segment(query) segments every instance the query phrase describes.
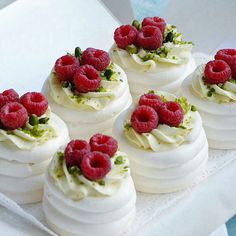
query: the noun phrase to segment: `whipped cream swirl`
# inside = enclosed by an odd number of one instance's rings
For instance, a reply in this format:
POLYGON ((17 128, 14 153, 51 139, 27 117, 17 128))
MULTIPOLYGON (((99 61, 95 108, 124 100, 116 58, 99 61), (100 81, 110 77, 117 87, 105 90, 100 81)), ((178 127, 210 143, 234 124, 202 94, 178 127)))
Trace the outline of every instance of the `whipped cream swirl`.
POLYGON ((199 97, 207 99, 214 102, 221 103, 228 103, 232 101, 236 101, 236 80, 231 78, 229 80, 222 84, 215 84, 211 85, 204 82, 204 73, 205 65, 200 65, 196 70, 193 75, 192 80, 192 88, 193 90, 199 97))
POLYGON ((117 68, 115 64, 111 63, 107 68, 112 74, 108 81, 105 77, 106 76, 102 76, 101 87, 97 91, 93 92, 83 93, 77 94, 72 91, 71 85, 65 86, 63 87, 57 76, 55 72, 51 72, 51 77, 49 80, 50 94, 53 99, 56 103, 72 109, 80 111, 83 110, 100 110, 104 108, 111 100, 115 99, 118 88, 119 89, 120 85, 123 81, 119 78, 120 72, 118 68, 117 68))
POLYGON ((36 146, 46 142, 51 139, 57 137, 57 133, 54 122, 53 122, 51 118, 50 120, 51 112, 49 108, 44 115, 38 118, 49 118, 48 122, 45 124, 38 124, 34 126, 30 125, 29 121, 27 122, 25 127, 24 128, 20 128, 13 130, 6 130, 0 129, 0 142, 5 142, 11 145, 14 145, 20 149, 25 150, 30 150, 34 148, 36 146))
POLYGON ((50 166, 49 171, 50 176, 54 179, 56 186, 66 195, 73 200, 79 200, 84 198, 88 196, 93 197, 103 197, 110 196, 114 195, 117 190, 121 185, 126 178, 130 176, 129 161, 126 154, 122 152, 117 151, 111 159, 111 170, 102 180, 98 181, 93 181, 89 180, 82 175, 78 169, 74 171, 67 168, 64 157, 62 151, 55 154, 54 158, 50 166))
POLYGON ((131 125, 129 121, 125 124, 124 129, 124 133, 126 138, 132 143, 142 149, 147 150, 151 150, 155 152, 176 148, 186 141, 191 140, 191 135, 189 135, 194 127, 197 120, 196 117, 195 112, 191 110, 192 106, 188 103, 186 99, 182 97, 178 99, 177 97, 171 94, 164 92, 155 93, 161 96, 162 100, 167 101, 176 101, 180 103, 184 111, 184 117, 183 121, 179 127, 171 127, 167 125, 163 124, 159 124, 157 128, 152 130, 150 133, 139 133, 134 130, 131 125))
POLYGON ((110 53, 113 60, 124 68, 127 68, 131 70, 147 72, 153 73, 157 73, 163 67, 167 69, 171 67, 174 67, 178 65, 187 64, 191 58, 191 52, 193 45, 191 42, 184 42, 182 39, 182 35, 177 30, 175 26, 169 25, 165 28, 164 39, 168 33, 172 32, 173 36, 172 42, 164 42, 161 48, 151 51, 140 48, 136 53, 130 53, 126 50, 118 48, 114 43, 110 53))

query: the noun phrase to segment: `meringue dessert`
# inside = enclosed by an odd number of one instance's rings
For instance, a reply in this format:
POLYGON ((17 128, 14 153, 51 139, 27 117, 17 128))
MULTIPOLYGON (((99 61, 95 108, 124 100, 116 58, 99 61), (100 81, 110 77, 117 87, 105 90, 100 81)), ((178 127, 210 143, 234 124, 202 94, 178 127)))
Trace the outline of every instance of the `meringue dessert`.
POLYGON ((188 77, 183 83, 182 88, 182 93, 190 102, 196 106, 200 113, 203 120, 203 125, 205 129, 210 148, 221 149, 236 149, 236 130, 235 126, 236 116, 236 49, 221 49, 215 56, 215 60, 210 61, 205 65, 200 65, 193 74, 188 77))
POLYGON ((113 128, 113 134, 119 142, 120 146, 128 155, 131 163, 131 173, 137 190, 146 193, 168 193, 181 190, 197 182, 208 160, 208 144, 202 124, 201 118, 195 107, 189 104, 187 100, 183 97, 178 98, 174 95, 166 92, 161 92, 149 91, 149 93, 142 95, 140 99, 118 117, 113 128))
POLYGON ((176 26, 172 25, 166 24, 165 20, 159 17, 145 17, 141 24, 136 20, 133 21, 132 25, 123 25, 115 30, 114 35, 115 43, 110 50, 110 54, 112 61, 122 67, 127 75, 132 96, 141 96, 144 90, 145 91, 158 89, 172 93, 178 93, 182 82, 186 76, 193 72, 195 68, 195 63, 191 52, 193 45, 192 43, 183 41, 182 34, 178 32, 176 26))
POLYGON ((136 194, 133 182, 130 174, 129 161, 126 154, 117 149, 117 141, 109 136, 101 134, 96 134, 90 138, 89 144, 84 140, 72 140, 65 148, 61 148, 56 152, 50 165, 49 166, 45 180, 45 185, 43 203, 43 210, 48 224, 56 233, 62 236, 121 236, 127 229, 135 217, 135 210, 136 194))
POLYGON ((29 92, 25 94, 19 99, 19 95, 13 89, 9 89, 0 94, 0 191, 7 196, 20 204, 40 202, 43 194, 43 182, 45 172, 52 156, 58 148, 69 140, 68 131, 64 122, 57 116, 51 112, 46 99, 43 94, 35 92, 29 92))
POLYGON ((108 53, 102 50, 91 48, 87 48, 83 53, 77 46, 74 55, 67 55, 63 56, 57 60, 53 69, 49 77, 45 82, 42 90, 48 99, 53 112, 60 116, 67 124, 71 138, 80 137, 87 138, 94 133, 99 132, 111 133, 113 123, 118 114, 128 107, 132 102, 126 75, 122 69, 117 65, 110 61, 108 53))

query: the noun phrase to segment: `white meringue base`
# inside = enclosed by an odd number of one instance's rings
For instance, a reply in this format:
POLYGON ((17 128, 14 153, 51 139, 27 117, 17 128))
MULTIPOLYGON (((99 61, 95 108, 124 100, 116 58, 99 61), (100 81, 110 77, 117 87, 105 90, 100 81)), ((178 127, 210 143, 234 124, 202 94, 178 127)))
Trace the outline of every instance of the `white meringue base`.
POLYGON ((184 79, 195 70, 196 66, 195 62, 193 57, 191 57, 188 63, 182 65, 164 66, 156 73, 137 71, 131 70, 127 68, 123 68, 127 76, 132 96, 133 97, 141 96, 143 93, 143 91, 154 90, 159 90, 177 94, 179 93, 181 85, 184 79))
POLYGON ((191 75, 183 82, 181 92, 189 101, 192 104, 196 106, 198 110, 201 115, 203 122, 204 129, 205 129, 210 148, 221 149, 236 149, 236 129, 235 125, 236 117, 236 106, 235 102, 223 104, 221 104, 201 98, 196 95, 192 89, 191 80, 191 75))
POLYGON ((123 71, 122 78, 124 82, 124 86, 125 86, 123 94, 119 97, 111 101, 104 109, 97 111, 82 111, 73 110, 64 106, 57 104, 50 95, 49 87, 49 83, 48 78, 45 82, 43 86, 42 91, 46 96, 49 102, 52 111, 62 118, 66 123, 68 127, 70 136, 73 140, 74 139, 79 137, 84 139, 88 139, 96 133, 100 133, 109 134, 111 133, 112 126, 117 116, 124 110, 129 107, 132 102, 132 99, 127 82, 126 76, 123 71))
POLYGON ((146 193, 168 193, 181 190, 191 185, 197 181, 200 176, 202 170, 205 166, 208 159, 208 145, 204 130, 203 129, 200 115, 196 112, 196 127, 193 128, 192 135, 193 137, 176 148, 164 151, 156 152, 144 150, 134 146, 127 140, 124 134, 123 126, 127 117, 128 110, 121 114, 116 121, 113 127, 113 134, 119 143, 121 149, 128 154, 131 165, 131 173, 137 190, 146 193))
POLYGON ((133 220, 135 215, 135 210, 136 194, 131 176, 125 179, 116 194, 111 197, 101 197, 103 198, 88 197, 78 201, 74 201, 66 196, 55 186, 52 178, 47 174, 46 176, 44 193, 43 206, 44 213, 48 224, 55 232, 62 236, 95 236, 93 235, 102 236, 120 236, 129 226, 133 220))
POLYGON ((51 118, 54 122, 58 137, 49 140, 47 142, 37 146, 30 151, 26 150, 21 150, 12 144, 7 144, 3 142, 0 142, 0 191, 15 201, 20 204, 33 203, 38 202, 42 200, 43 191, 44 173, 49 163, 51 158, 59 147, 66 144, 69 139, 68 131, 66 125, 59 117, 52 113, 51 118))

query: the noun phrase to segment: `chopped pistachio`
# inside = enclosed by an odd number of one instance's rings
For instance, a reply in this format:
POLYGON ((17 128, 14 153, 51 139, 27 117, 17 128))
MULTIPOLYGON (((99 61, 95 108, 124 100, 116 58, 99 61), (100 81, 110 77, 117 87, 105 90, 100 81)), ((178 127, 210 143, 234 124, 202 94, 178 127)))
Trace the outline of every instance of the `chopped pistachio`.
POLYGON ((123 164, 124 161, 122 156, 118 156, 117 158, 116 156, 116 159, 114 163, 117 165, 119 165, 123 164))
POLYGON ((98 92, 107 92, 107 88, 106 90, 104 87, 100 87, 95 91, 98 92))
POLYGON ((163 95, 160 96, 162 102, 167 102, 169 100, 163 95))
POLYGON ((138 49, 135 45, 131 44, 133 45, 129 45, 126 47, 126 51, 127 51, 131 54, 136 54, 138 51, 138 49))
POLYGON ((62 152, 57 152, 57 156, 59 164, 62 165, 64 158, 64 153, 62 152))
POLYGON ((50 118, 48 117, 44 117, 42 118, 41 118, 38 120, 39 124, 47 124, 50 118))
POLYGON ((181 97, 174 100, 179 103, 183 109, 185 115, 191 108, 191 105, 190 105, 185 97, 181 97))
POLYGON ((104 74, 108 81, 109 79, 110 81, 110 79, 113 74, 113 73, 112 69, 106 69, 104 73, 104 74))
POLYGON ((28 134, 33 137, 39 138, 42 137, 42 136, 45 131, 46 130, 41 129, 43 130, 38 129, 38 125, 36 125, 34 126, 32 127, 34 128, 30 128, 26 127, 22 129, 21 129, 24 133, 28 134))
POLYGON ((128 130, 132 127, 131 123, 127 122, 124 126, 124 128, 128 130))
POLYGON ((196 110, 197 112, 197 109, 193 104, 191 107, 191 111, 195 112, 196 110))
POLYGON ((67 81, 63 81, 62 80, 61 85, 63 88, 67 88, 69 86, 69 82, 67 81))
POLYGON ((75 53, 75 56, 79 61, 82 55, 82 51, 80 47, 76 47, 75 50, 74 55, 75 53))
POLYGON ((149 89, 148 94, 155 94, 155 91, 154 90, 150 90, 149 89))
POLYGON ((137 20, 133 20, 132 25, 133 26, 138 30, 141 30, 142 27, 139 21, 137 20))
POLYGON ((75 166, 72 166, 68 168, 69 173, 73 175, 75 175, 76 174, 81 175, 82 173, 79 167, 75 166))
POLYGON ((185 126, 181 125, 179 125, 178 128, 187 129, 185 126))
POLYGON ((38 117, 34 114, 32 114, 29 118, 29 124, 32 126, 38 125, 39 122, 38 117))
POLYGON ((99 180, 98 183, 99 185, 104 186, 105 186, 105 181, 103 180, 99 180))

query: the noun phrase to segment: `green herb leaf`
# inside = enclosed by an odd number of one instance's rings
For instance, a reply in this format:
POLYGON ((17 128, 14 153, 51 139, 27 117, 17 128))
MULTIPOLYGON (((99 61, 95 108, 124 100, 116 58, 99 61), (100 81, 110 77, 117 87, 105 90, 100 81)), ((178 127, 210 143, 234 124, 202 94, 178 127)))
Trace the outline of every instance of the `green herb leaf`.
POLYGON ((50 118, 48 117, 42 117, 44 118, 40 118, 38 121, 39 124, 47 124, 50 118))
POLYGON ((169 42, 173 42, 173 40, 174 36, 173 31, 170 31, 167 35, 164 41, 164 43, 169 42))
POLYGON ((75 50, 74 55, 75 53, 75 57, 79 60, 80 60, 82 55, 82 51, 80 47, 76 47, 75 50))
POLYGON ((34 114, 32 114, 29 118, 29 124, 32 126, 38 125, 39 122, 38 117, 34 114))
POLYGON ((69 82, 67 81, 62 81, 61 84, 62 87, 65 88, 69 87, 69 82))
POLYGON ((133 20, 132 25, 133 26, 138 30, 141 30, 142 27, 139 21, 137 20, 133 20))
POLYGON ((99 180, 98 183, 99 185, 104 186, 105 186, 105 181, 103 180, 99 180))

